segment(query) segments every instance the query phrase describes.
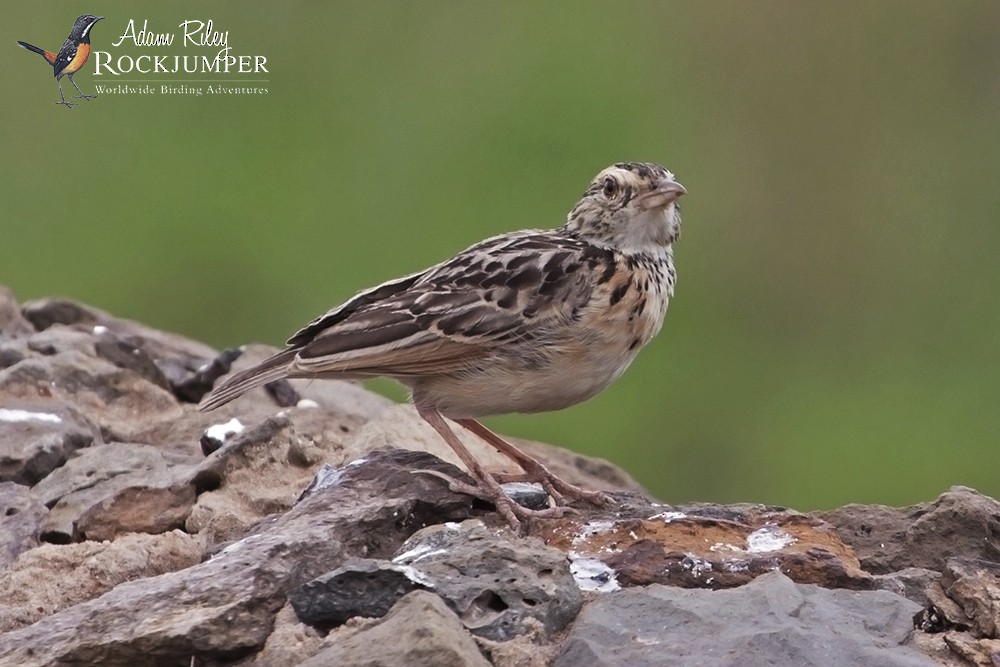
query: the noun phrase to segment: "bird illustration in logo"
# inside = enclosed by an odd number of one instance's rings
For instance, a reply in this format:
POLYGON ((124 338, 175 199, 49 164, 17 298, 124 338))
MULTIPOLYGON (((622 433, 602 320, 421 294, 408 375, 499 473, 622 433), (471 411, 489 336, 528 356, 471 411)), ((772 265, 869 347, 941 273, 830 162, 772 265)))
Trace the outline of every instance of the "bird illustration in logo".
POLYGON ((104 18, 87 14, 77 18, 70 34, 57 53, 50 52, 28 43, 18 40, 18 44, 23 48, 41 55, 46 61, 52 65, 59 89, 61 101, 53 103, 64 105, 69 108, 78 105, 65 99, 61 85, 61 79, 66 75, 79 93, 75 98, 94 99, 97 95, 85 95, 73 79, 74 75, 87 61, 91 52, 90 31, 96 23, 104 18))

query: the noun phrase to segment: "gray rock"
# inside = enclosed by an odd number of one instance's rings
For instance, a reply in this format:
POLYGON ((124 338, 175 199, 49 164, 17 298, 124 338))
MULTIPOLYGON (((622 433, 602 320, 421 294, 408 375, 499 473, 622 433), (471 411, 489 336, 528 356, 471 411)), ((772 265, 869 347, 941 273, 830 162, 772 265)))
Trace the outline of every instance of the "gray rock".
POLYGON ((12 291, 4 285, 0 285, 0 339, 11 338, 32 333, 34 329, 30 322, 21 315, 20 309, 12 291))
POLYGON ((929 602, 928 593, 929 589, 934 586, 940 577, 940 573, 926 568, 906 568, 896 572, 880 575, 875 575, 873 579, 876 589, 891 592, 904 597, 922 606, 926 606, 929 602))
MULTIPOLYGON (((131 348, 136 349, 155 363, 161 376, 166 378, 174 392, 185 400, 196 401, 201 395, 187 396, 181 389, 205 365, 216 356, 216 351, 206 345, 169 332, 163 332, 136 322, 116 317, 93 307, 63 299, 44 299, 24 304, 23 315, 39 330, 45 330, 56 325, 70 326, 89 331, 96 337, 120 342, 131 348)), ((127 362, 123 367, 134 367, 133 362, 127 362)), ((119 357, 115 357, 118 362, 123 360, 119 357)), ((140 370, 139 375, 147 374, 140 370)))
POLYGON ((653 585, 606 594, 586 606, 574 625, 554 665, 558 667, 601 666, 659 667, 666 664, 676 667, 830 667, 934 667, 935 661, 904 645, 912 629, 911 616, 918 607, 905 599, 885 591, 869 592, 824 589, 814 585, 796 584, 777 571, 736 589, 717 591, 694 589, 689 590, 653 585))
POLYGON ((497 641, 503 641, 531 632, 539 624, 550 634, 557 633, 571 623, 581 609, 582 597, 569 569, 569 561, 563 553, 533 538, 516 540, 505 530, 490 529, 477 520, 471 520, 463 523, 431 526, 417 533, 402 545, 393 560, 394 564, 408 566, 415 574, 414 579, 439 595, 456 611, 466 627, 478 636, 497 641))
POLYGON ((834 510, 812 513, 836 527, 842 539, 854 548, 863 568, 875 574, 884 574, 910 567, 942 571, 948 557, 976 558, 1000 563, 1000 502, 967 487, 955 486, 931 503, 923 503, 903 508, 881 506, 849 505, 834 510))
POLYGON ((182 413, 180 406, 172 394, 128 369, 123 369, 80 350, 70 349, 48 356, 32 356, 0 372, 0 397, 7 396, 14 399, 39 401, 40 396, 49 400, 54 405, 67 405, 99 427, 103 441, 137 442, 132 435, 143 430, 150 421, 166 421, 179 418, 182 413))
POLYGON ((385 561, 351 558, 336 570, 311 580, 292 593, 289 600, 298 618, 304 623, 325 630, 338 626, 355 617, 381 618, 406 594, 424 587, 415 575, 407 572, 408 568, 385 561))
POLYGON ((421 667, 490 667, 490 663, 485 659, 454 613, 434 594, 423 591, 414 591, 403 598, 382 621, 374 625, 357 628, 345 628, 330 635, 319 652, 311 658, 301 663, 300 667, 327 667, 333 665, 357 667, 387 667, 394 666, 421 667))
POLYGON ((131 532, 161 533, 183 526, 196 497, 194 485, 189 482, 194 467, 190 461, 187 465, 151 445, 113 443, 93 446, 76 453, 67 463, 33 487, 34 494, 52 508, 43 525, 42 539, 47 542, 63 544, 84 539, 103 540, 131 532))
POLYGON ((227 659, 261 648, 270 633, 276 612, 282 607, 289 592, 309 580, 340 565, 348 557, 365 555, 384 558, 397 549, 407 536, 426 524, 467 518, 471 504, 469 498, 449 491, 440 478, 410 473, 414 469, 433 469, 453 475, 458 471, 425 454, 398 450, 370 454, 366 462, 346 468, 340 484, 330 485, 305 499, 285 514, 259 524, 257 532, 217 552, 211 559, 183 570, 119 585, 100 597, 53 614, 28 627, 0 635, 0 664, 17 664, 23 667, 72 663, 118 666, 176 664, 196 653, 208 659, 227 659))
MULTIPOLYGON (((94 433, 91 426, 82 420, 61 401, 10 395, 0 386, 0 466, 0 481, 10 481, 31 486, 62 465, 78 449, 89 446, 94 441, 94 433)), ((0 372, 0 384, 4 375, 17 369, 26 362, 22 362, 0 372)))
POLYGON ((22 553, 38 545, 42 524, 48 512, 47 508, 33 496, 25 486, 11 482, 0 482, 0 537, 0 572, 4 569, 22 553))

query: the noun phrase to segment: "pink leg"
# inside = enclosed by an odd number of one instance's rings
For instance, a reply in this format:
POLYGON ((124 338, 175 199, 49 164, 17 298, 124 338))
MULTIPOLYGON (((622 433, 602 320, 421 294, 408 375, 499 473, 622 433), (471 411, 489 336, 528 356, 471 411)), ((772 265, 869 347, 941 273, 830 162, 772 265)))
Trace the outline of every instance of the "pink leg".
POLYGON ((498 475, 497 478, 506 481, 523 481, 539 483, 557 503, 562 503, 564 496, 597 504, 607 504, 613 500, 602 492, 588 491, 564 481, 550 472, 539 462, 474 419, 458 419, 457 423, 484 440, 503 454, 513 460, 525 471, 525 475, 498 475))
POLYGON ((436 471, 421 471, 441 478, 448 482, 451 489, 456 492, 471 495, 493 503, 514 531, 518 532, 520 528, 520 519, 527 519, 533 517, 554 517, 563 515, 563 508, 551 508, 547 510, 531 510, 516 503, 507 496, 494 476, 484 470, 448 425, 444 418, 436 409, 417 405, 418 414, 436 430, 459 457, 472 474, 478 484, 473 485, 462 482, 436 471))

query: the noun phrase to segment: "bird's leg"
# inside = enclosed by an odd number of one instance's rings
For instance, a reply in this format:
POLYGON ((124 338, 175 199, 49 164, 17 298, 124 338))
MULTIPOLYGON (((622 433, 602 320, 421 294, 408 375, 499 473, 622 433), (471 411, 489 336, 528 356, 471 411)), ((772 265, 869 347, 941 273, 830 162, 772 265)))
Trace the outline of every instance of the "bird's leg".
POLYGON ((96 99, 97 95, 87 95, 83 93, 83 92, 75 82, 73 79, 73 75, 68 75, 69 80, 74 86, 81 95, 73 96, 76 98, 92 99, 96 99))
POLYGON ((468 484, 436 471, 418 471, 439 477, 448 482, 450 489, 456 492, 471 495, 493 503, 515 532, 519 532, 521 519, 536 517, 548 518, 561 516, 565 511, 561 508, 552 508, 545 510, 532 510, 524 507, 513 501, 506 495, 494 476, 487 472, 462 443, 437 409, 416 404, 417 413, 435 429, 455 452, 476 479, 477 485, 468 484))
POLYGON ((64 105, 69 108, 71 108, 77 105, 76 103, 68 102, 65 98, 61 86, 61 81, 57 78, 57 84, 59 89, 61 100, 62 101, 53 103, 58 104, 64 105))
POLYGON ((595 504, 607 504, 613 501, 606 493, 598 491, 588 491, 565 481, 551 473, 538 461, 502 438, 474 419, 458 419, 457 423, 482 439, 519 465, 524 471, 524 475, 498 475, 497 478, 506 481, 532 482, 541 484, 545 491, 559 504, 566 497, 583 500, 595 504))

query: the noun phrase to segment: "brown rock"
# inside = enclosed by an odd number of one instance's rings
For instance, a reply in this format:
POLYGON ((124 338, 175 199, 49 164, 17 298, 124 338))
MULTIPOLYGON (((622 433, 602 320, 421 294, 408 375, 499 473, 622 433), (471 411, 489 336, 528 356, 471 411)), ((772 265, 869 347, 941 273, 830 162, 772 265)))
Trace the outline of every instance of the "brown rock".
POLYGON ((288 510, 311 479, 314 466, 302 466, 301 457, 296 455, 303 439, 295 430, 288 416, 271 418, 233 437, 201 463, 192 478, 194 486, 201 492, 186 522, 187 531, 195 533, 208 529, 212 542, 233 539, 243 534, 250 526, 266 516, 288 510))
POLYGON ((47 508, 33 496, 25 486, 11 482, 0 482, 0 537, 0 572, 16 560, 20 554, 38 545, 42 524, 48 512, 47 508))
POLYGON ((854 548, 863 567, 872 574, 883 574, 911 567, 924 568, 941 571, 948 557, 976 558, 1000 563, 1000 503, 969 488, 956 486, 931 503, 923 503, 903 508, 881 506, 848 505, 831 511, 817 512, 811 514, 832 524, 845 542, 854 548))
POLYGON ((979 638, 1000 639, 1000 563, 969 559, 949 558, 942 574, 940 583, 946 595, 960 606, 973 634, 979 638))
POLYGON ((960 658, 962 666, 971 665, 978 667, 996 667, 1000 662, 1000 640, 992 639, 976 639, 965 633, 948 633, 943 636, 944 644, 949 648, 952 656, 960 658))
POLYGON ((78 452, 62 467, 52 473, 33 488, 33 493, 53 508, 44 522, 42 538, 48 542, 63 544, 84 539, 105 540, 130 532, 158 533, 182 527, 195 500, 195 488, 190 482, 191 472, 194 468, 190 458, 178 458, 149 445, 117 443, 92 446, 78 452))
MULTIPOLYGON (((22 554, 0 577, 0 633, 34 623, 40 619, 101 595, 122 583, 183 569, 199 562, 203 549, 200 538, 177 531, 161 535, 126 535, 113 542, 87 542, 69 545, 43 545, 22 554)), ((0 644, 5 644, 5 636, 0 634, 0 644)), ((38 637, 45 637, 48 633, 42 632, 38 637)), ((132 613, 140 613, 137 607, 132 613)))
POLYGON ((196 498, 194 487, 185 481, 177 481, 166 486, 143 484, 126 487, 86 509, 77 520, 77 529, 81 538, 91 540, 110 540, 127 533, 139 532, 156 534, 183 527, 196 498))
POLYGON ((742 585, 767 572, 779 570, 798 583, 814 583, 829 587, 868 589, 874 587, 871 577, 861 569, 851 550, 841 542, 831 527, 816 519, 790 511, 745 507, 737 510, 694 505, 685 512, 639 504, 623 506, 613 517, 570 518, 535 523, 530 532, 569 554, 575 563, 579 581, 583 571, 590 572, 593 581, 581 581, 581 586, 610 591, 619 586, 639 586, 657 583, 692 588, 727 588, 742 585), (726 519, 717 517, 725 509, 726 519))
POLYGON ((320 632, 299 621, 290 605, 286 604, 275 616, 274 629, 267 639, 262 649, 258 652, 234 663, 226 663, 232 667, 268 667, 286 665, 298 665, 318 652, 323 645, 323 637, 320 632))
POLYGON ((430 592, 415 591, 402 598, 382 621, 374 625, 357 627, 346 626, 330 634, 321 650, 312 658, 301 663, 301 667, 325 667, 329 665, 350 665, 354 667, 381 667, 391 665, 405 665, 409 667, 491 667, 458 618, 439 597, 430 592))

